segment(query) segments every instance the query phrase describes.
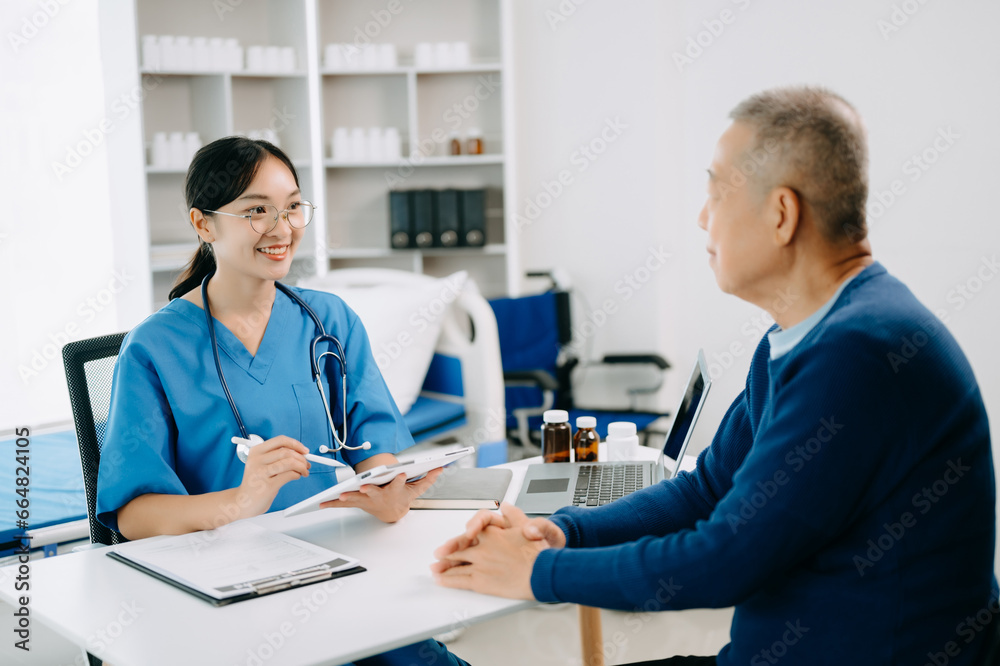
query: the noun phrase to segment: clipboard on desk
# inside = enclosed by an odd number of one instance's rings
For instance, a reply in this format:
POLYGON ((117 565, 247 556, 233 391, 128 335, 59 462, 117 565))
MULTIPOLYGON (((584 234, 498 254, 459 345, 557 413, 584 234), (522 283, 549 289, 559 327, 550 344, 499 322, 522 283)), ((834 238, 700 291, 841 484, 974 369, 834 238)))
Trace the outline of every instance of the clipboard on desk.
POLYGON ((239 521, 213 530, 182 535, 156 537, 114 546, 107 554, 113 558, 216 606, 222 606, 365 571, 356 559, 252 523, 239 521))

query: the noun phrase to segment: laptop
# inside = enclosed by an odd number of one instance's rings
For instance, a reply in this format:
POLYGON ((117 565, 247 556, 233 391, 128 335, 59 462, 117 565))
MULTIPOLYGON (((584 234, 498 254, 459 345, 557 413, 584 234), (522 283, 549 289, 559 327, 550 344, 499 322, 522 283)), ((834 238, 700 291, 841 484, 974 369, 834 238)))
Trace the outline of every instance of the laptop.
POLYGON ((711 385, 711 381, 703 350, 699 350, 696 363, 657 461, 585 462, 536 464, 529 466, 515 505, 528 514, 550 514, 563 507, 569 506, 592 507, 604 505, 627 494, 676 476, 711 385))

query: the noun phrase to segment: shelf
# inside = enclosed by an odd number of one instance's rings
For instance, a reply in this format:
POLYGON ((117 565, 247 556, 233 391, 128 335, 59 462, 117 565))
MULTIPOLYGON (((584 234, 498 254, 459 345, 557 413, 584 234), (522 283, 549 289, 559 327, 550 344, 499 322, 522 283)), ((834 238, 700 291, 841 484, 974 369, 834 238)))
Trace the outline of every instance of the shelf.
POLYGON ((485 154, 483 155, 439 156, 424 157, 418 161, 405 160, 388 162, 384 161, 348 162, 326 159, 323 165, 329 168, 385 168, 408 167, 439 167, 485 165, 496 165, 503 164, 504 158, 503 154, 485 154))
MULTIPOLYGON (((497 294, 517 291, 519 243, 513 229, 514 187, 511 179, 514 129, 506 90, 510 85, 510 0, 425 0, 395 17, 374 42, 392 41, 400 57, 391 68, 325 67, 324 45, 352 43, 384 7, 384 0, 246 0, 220 24, 214 5, 203 0, 127 0, 135 9, 135 32, 125 37, 141 48, 141 35, 167 34, 238 39, 245 52, 252 45, 292 45, 296 50, 295 71, 197 69, 187 60, 184 68, 158 69, 140 67, 143 149, 157 132, 198 132, 204 145, 220 138, 267 128, 277 132, 282 149, 293 159, 304 198, 318 207, 317 220, 306 230, 294 265, 303 274, 355 267, 382 267, 440 276, 467 269, 480 285, 497 294), (443 189, 486 189, 485 237, 493 243, 482 247, 390 249, 387 198, 391 189, 443 189), (397 128, 402 154, 391 160, 341 161, 329 158, 334 131, 338 128, 397 128), (467 41, 471 60, 465 66, 429 67, 415 63, 416 44, 467 41), (483 136, 485 154, 450 156, 444 136, 454 131, 464 136, 476 128, 483 136)), ((162 305, 174 279, 196 251, 197 243, 188 223, 184 187, 188 166, 168 167, 143 164, 150 244, 143 248, 149 255, 155 302, 162 305)), ((112 91, 127 87, 116 82, 105 93, 110 105, 112 91)), ((106 42, 117 44, 123 37, 109 31, 106 42)))
POLYGON ((196 242, 182 243, 158 244, 152 245, 150 251, 150 269, 155 272, 165 272, 181 270, 191 258, 198 246, 196 242))
POLYGON ((223 76, 228 75, 232 77, 266 79, 291 79, 306 76, 306 72, 301 71, 287 72, 254 72, 244 69, 235 72, 218 70, 198 69, 183 70, 179 69, 170 70, 142 68, 138 72, 144 76, 223 76))
POLYGON ((147 165, 145 168, 147 175, 186 175, 187 171, 187 167, 160 167, 151 165, 147 165))
POLYGON ((410 256, 418 254, 426 256, 486 255, 500 256, 505 254, 507 249, 505 244, 488 244, 481 247, 425 248, 390 249, 386 248, 332 248, 328 250, 328 257, 332 259, 373 259, 410 256))
POLYGON ((439 75, 496 72, 500 72, 502 68, 499 63, 484 63, 458 67, 435 68, 419 67, 411 65, 403 65, 392 68, 372 69, 321 69, 321 76, 369 76, 392 75, 406 75, 412 73, 419 75, 439 75))

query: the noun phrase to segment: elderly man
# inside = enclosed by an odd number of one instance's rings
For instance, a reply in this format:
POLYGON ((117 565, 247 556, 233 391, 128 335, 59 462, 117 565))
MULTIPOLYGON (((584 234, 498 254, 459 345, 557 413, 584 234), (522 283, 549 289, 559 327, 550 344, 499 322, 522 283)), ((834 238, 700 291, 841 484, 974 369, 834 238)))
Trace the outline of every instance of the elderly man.
POLYGON ((514 507, 477 514, 464 534, 439 547, 433 571, 442 585, 511 597, 568 602, 622 610, 662 610, 735 606, 730 643, 715 657, 679 657, 654 663, 956 666, 985 663, 999 610, 994 573, 995 487, 987 416, 973 371, 953 337, 901 282, 873 260, 866 236, 867 156, 865 129, 857 111, 839 95, 809 86, 768 90, 743 101, 731 112, 732 124, 720 137, 708 174, 708 197, 698 221, 707 234, 708 259, 721 289, 769 311, 776 323, 756 348, 745 387, 726 413, 710 447, 699 456, 696 470, 595 509, 566 508, 547 519, 528 519, 514 507))

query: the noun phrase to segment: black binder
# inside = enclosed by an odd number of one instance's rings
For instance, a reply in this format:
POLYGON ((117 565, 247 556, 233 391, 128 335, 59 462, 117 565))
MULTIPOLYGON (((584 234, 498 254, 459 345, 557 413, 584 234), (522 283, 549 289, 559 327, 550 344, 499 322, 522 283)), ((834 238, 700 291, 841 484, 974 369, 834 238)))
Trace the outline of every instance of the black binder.
POLYGON ((425 248, 432 247, 434 243, 435 197, 435 190, 414 190, 412 194, 411 204, 412 208, 413 230, 415 246, 419 248, 425 248))
POLYGON ((460 238, 460 245, 476 247, 485 245, 486 240, 485 231, 485 189, 473 189, 462 191, 462 208, 460 238))
POLYGON ((390 222, 390 248, 397 249, 416 246, 413 231, 413 226, 410 201, 412 192, 401 190, 389 192, 390 222))
POLYGON ((458 245, 461 214, 461 192, 456 189, 444 189, 436 192, 437 200, 437 214, 435 219, 434 238, 434 246, 439 247, 453 247, 458 245))

